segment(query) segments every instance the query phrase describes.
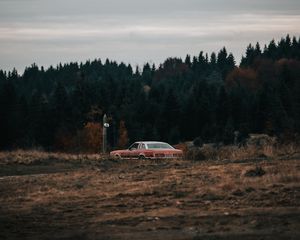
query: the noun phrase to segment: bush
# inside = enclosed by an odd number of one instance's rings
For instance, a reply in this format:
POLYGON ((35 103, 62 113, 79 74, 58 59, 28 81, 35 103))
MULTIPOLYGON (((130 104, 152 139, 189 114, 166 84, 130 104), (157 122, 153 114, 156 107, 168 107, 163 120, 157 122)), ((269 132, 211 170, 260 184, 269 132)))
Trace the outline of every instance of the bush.
POLYGON ((200 161, 205 160, 206 160, 206 156, 203 153, 200 148, 191 148, 193 149, 189 149, 186 153, 186 158, 190 160, 200 161))
POLYGON ((201 137, 198 137, 194 139, 193 142, 194 146, 198 147, 202 147, 203 145, 203 139, 202 141, 201 137))
POLYGON ((247 177, 260 177, 264 175, 265 175, 266 172, 265 171, 262 167, 258 166, 257 165, 255 169, 251 169, 246 172, 245 175, 247 177))
POLYGON ((218 150, 209 144, 205 144, 207 145, 203 145, 201 148, 197 147, 197 148, 195 147, 188 150, 186 154, 187 159, 198 161, 208 160, 212 160, 217 158, 217 152, 218 150))

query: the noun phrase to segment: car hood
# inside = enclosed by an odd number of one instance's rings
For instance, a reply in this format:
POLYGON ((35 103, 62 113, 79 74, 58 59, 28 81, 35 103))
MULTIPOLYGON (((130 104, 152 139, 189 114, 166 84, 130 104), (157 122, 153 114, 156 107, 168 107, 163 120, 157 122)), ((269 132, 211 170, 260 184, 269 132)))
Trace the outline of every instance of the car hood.
POLYGON ((126 151, 130 151, 127 149, 123 149, 125 150, 115 150, 110 152, 110 154, 115 154, 120 153, 126 151))

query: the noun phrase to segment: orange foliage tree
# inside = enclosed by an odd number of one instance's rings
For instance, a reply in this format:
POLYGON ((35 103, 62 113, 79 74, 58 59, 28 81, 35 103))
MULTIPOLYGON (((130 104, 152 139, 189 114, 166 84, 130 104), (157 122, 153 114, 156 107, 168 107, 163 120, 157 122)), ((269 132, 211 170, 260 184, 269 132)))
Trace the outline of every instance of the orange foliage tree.
POLYGON ((226 81, 226 87, 229 88, 235 87, 237 86, 241 86, 255 91, 256 90, 260 87, 260 83, 258 77, 257 79, 257 74, 253 69, 247 68, 248 69, 240 68, 236 68, 227 76, 226 81))
POLYGON ((60 150, 65 151, 75 152, 73 151, 82 152, 96 153, 101 151, 103 138, 102 137, 103 131, 102 126, 99 122, 101 118, 102 110, 96 106, 92 106, 90 111, 87 115, 88 122, 84 125, 82 129, 78 129, 75 133, 71 134, 64 129, 60 129, 56 132, 55 137, 55 147, 60 150))
POLYGON ((90 122, 86 123, 83 129, 83 140, 82 145, 86 151, 95 153, 100 151, 102 146, 102 131, 103 131, 102 127, 100 123, 93 122, 90 122))

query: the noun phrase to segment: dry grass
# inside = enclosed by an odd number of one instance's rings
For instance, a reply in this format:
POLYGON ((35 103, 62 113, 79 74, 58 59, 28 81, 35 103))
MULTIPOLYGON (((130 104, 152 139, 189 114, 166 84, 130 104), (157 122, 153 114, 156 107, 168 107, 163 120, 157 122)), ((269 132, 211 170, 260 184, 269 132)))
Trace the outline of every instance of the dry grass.
POLYGON ((4 151, 0 152, 0 164, 8 164, 12 163, 27 164, 31 164, 35 162, 39 162, 55 160, 64 161, 97 161, 105 158, 109 158, 109 156, 108 155, 98 154, 75 154, 55 152, 48 152, 37 150, 16 150, 12 151, 4 151))
POLYGON ((220 160, 218 161, 226 160, 235 161, 239 160, 254 159, 272 159, 280 157, 291 157, 296 155, 300 153, 300 146, 296 144, 287 144, 285 145, 274 145, 254 146, 254 145, 238 147, 239 146, 224 146, 216 148, 208 145, 201 148, 194 148, 186 151, 186 158, 192 160, 220 160))
MULTIPOLYGON (((49 174, 28 174, 2 177, 0 181, 1 198, 0 203, 3 207, 0 212, 0 238, 7 239, 24 235, 32 239, 110 239, 146 239, 195 239, 196 235, 201 239, 207 239, 212 233, 227 239, 240 239, 247 235, 251 239, 276 239, 278 233, 272 230, 276 228, 290 235, 299 233, 299 195, 300 169, 299 160, 266 160, 258 163, 254 160, 243 163, 218 161, 199 162, 182 160, 132 160, 112 161, 104 159, 92 168, 84 164, 72 171, 56 172, 49 174), (259 165, 267 173, 259 177, 248 177, 244 174, 259 165), (273 234, 271 238, 264 238, 264 233, 273 234), (243 235, 233 238, 242 231, 243 235)), ((12 152, 0 153, 1 161, 11 160, 18 155, 20 159, 15 163, 31 162, 33 166, 42 167, 39 161, 29 159, 54 159, 61 158, 70 164, 77 161, 82 157, 86 159, 102 159, 103 156, 54 153, 16 151, 12 152)), ((232 150, 228 151, 228 156, 242 157, 232 150)), ((61 167, 53 162, 52 166, 60 171, 61 167)), ((16 168, 23 164, 11 164, 16 168)), ((27 165, 23 168, 32 168, 27 165)))
MULTIPOLYGON (((239 160, 263 158, 268 159, 274 159, 280 157, 291 157, 300 153, 300 146, 294 143, 281 145, 266 145, 258 147, 253 145, 240 147, 236 146, 231 146, 213 147, 209 145, 199 148, 194 148, 190 149, 184 144, 177 145, 177 147, 183 150, 185 154, 185 158, 191 160, 216 160, 221 161, 226 160, 235 161, 239 160)), ((8 151, 4 151, 0 152, 0 164, 8 164, 12 163, 31 164, 40 161, 40 162, 53 160, 66 161, 78 161, 82 162, 87 161, 97 161, 105 159, 109 159, 109 155, 97 154, 77 154, 57 152, 48 152, 40 150, 20 150, 8 151)))

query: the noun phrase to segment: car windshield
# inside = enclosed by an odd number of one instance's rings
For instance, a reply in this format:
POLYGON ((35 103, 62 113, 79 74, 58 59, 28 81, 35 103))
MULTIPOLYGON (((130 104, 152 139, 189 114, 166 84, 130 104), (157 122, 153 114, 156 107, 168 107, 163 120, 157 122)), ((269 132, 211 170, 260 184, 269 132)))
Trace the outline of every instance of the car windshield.
POLYGON ((147 145, 148 149, 174 149, 173 147, 166 143, 148 143, 147 145))
POLYGON ((140 143, 133 143, 129 148, 129 150, 136 149, 138 148, 139 144, 140 143))

